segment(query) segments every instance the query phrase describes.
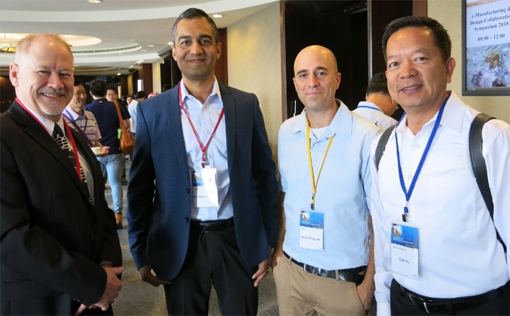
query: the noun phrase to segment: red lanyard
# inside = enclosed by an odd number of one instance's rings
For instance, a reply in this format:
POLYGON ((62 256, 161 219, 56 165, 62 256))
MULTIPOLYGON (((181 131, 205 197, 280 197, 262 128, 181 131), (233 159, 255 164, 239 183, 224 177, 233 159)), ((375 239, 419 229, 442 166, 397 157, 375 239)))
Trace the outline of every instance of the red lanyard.
POLYGON ((180 105, 184 112, 189 122, 192 129, 201 149, 202 153, 202 167, 205 167, 206 161, 206 151, 218 127, 220 122, 222 119, 224 112, 224 108, 222 108, 222 109, 217 122, 212 132, 210 137, 205 146, 203 145, 197 132, 186 109, 185 108, 182 100, 181 89, 181 83, 179 83, 179 89, 178 87, 179 95, 179 99, 180 105))
MULTIPOLYGON (((75 141, 71 131, 69 127, 66 123, 62 118, 67 135, 68 136, 70 140, 72 145, 73 151, 75 154, 75 159, 76 171, 79 179, 82 180, 80 170, 80 166, 79 157, 75 141)), ((45 129, 47 128, 42 123, 32 112, 28 110, 22 102, 16 97, 16 102, 29 114, 45 129)))

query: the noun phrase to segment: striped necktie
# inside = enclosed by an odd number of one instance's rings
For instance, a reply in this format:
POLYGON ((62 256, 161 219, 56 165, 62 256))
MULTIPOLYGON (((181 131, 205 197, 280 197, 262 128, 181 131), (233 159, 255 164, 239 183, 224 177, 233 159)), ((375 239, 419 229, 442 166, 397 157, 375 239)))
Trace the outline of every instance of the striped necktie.
MULTIPOLYGON (((72 165, 73 165, 74 169, 76 169, 75 158, 75 156, 72 148, 64 135, 64 134, 62 130, 58 124, 55 124, 54 130, 52 135, 55 141, 68 156, 72 165)), ((85 174, 81 165, 80 164, 80 169, 81 179, 80 179, 83 183, 87 183, 86 179, 85 174)))

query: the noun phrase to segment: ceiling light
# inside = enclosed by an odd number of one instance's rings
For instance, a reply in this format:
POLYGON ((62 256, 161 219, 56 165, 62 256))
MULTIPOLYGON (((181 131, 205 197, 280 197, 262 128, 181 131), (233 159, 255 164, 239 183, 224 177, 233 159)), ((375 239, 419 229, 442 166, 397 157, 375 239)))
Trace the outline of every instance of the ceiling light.
POLYGON ((89 3, 96 3, 94 4, 100 3, 103 1, 101 0, 88 0, 89 3))
POLYGON ((151 44, 149 44, 148 47, 151 48, 155 47, 155 45, 151 44))
POLYGON ((221 18, 224 16, 221 14, 213 14, 212 17, 217 18, 221 18))
POLYGON ((118 74, 117 72, 117 76, 120 76, 121 75, 120 71, 118 74))

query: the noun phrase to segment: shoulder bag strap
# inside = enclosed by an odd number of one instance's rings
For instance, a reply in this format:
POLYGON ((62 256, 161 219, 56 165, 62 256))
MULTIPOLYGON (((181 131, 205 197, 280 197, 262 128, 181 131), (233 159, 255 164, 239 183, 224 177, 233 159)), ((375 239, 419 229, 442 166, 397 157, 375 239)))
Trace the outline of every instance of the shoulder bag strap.
MULTIPOLYGON (((493 221, 494 206, 488 180, 487 169, 485 160, 483 156, 483 145, 482 130, 485 123, 494 118, 483 113, 479 113, 472 122, 469 134, 469 148, 472 167, 476 180, 492 220, 493 221)), ((498 241, 502 244, 506 254, 506 246, 503 241, 496 228, 495 227, 498 241)))
POLYGON ((382 134, 382 135, 377 145, 375 155, 375 162, 376 168, 378 171, 379 164, 385 149, 386 145, 391 134, 395 127, 395 125, 393 125, 385 130, 382 134))

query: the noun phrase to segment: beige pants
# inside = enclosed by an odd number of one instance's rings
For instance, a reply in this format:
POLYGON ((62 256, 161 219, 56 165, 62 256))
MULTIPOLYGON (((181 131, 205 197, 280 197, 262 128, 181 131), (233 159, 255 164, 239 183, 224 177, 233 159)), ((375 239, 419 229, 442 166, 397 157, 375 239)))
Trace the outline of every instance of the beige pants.
POLYGON ((367 315, 357 293, 355 284, 351 282, 347 282, 310 274, 304 272, 302 267, 298 266, 283 255, 273 272, 276 285, 279 310, 280 316, 303 315, 367 315))

